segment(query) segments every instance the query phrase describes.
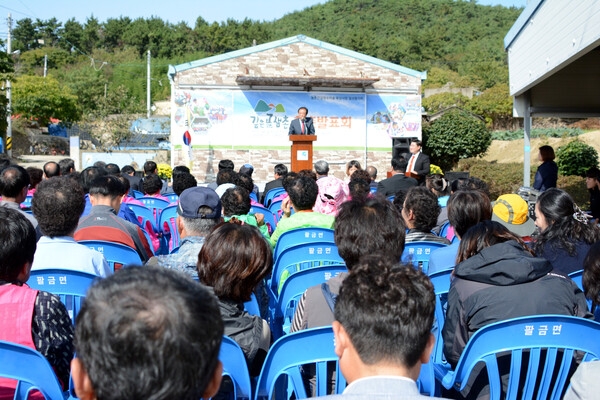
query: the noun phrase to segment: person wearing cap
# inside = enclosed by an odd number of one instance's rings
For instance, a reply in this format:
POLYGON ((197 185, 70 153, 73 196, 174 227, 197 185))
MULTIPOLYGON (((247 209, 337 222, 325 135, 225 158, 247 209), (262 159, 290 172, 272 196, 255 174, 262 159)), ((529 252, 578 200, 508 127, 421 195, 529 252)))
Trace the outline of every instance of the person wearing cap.
POLYGON ((529 216, 529 210, 527 202, 523 198, 516 194, 503 194, 493 203, 493 211, 492 220, 498 222, 506 227, 509 231, 522 237, 527 242, 531 241, 531 236, 535 230, 535 223, 529 216))
POLYGON ((222 221, 222 203, 217 193, 212 189, 204 187, 193 187, 185 190, 181 193, 177 210, 178 215, 176 223, 181 240, 178 252, 172 254, 153 256, 145 265, 150 266, 159 266, 169 269, 174 269, 186 274, 197 281, 198 275, 196 266, 198 259, 198 255, 204 243, 205 238, 214 227, 222 221))

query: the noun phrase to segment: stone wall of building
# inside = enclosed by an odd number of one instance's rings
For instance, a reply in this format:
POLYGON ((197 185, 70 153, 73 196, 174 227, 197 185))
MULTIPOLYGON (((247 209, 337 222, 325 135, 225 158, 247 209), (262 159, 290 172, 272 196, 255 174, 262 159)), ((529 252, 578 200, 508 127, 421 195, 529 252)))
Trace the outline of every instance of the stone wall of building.
POLYGON ((175 85, 209 85, 238 86, 236 79, 239 75, 250 76, 273 77, 303 77, 374 78, 381 79, 373 85, 374 89, 418 90, 420 93, 421 85, 420 78, 409 76, 381 66, 305 43, 300 42, 284 46, 278 47, 244 56, 237 57, 178 72, 175 77, 175 85))

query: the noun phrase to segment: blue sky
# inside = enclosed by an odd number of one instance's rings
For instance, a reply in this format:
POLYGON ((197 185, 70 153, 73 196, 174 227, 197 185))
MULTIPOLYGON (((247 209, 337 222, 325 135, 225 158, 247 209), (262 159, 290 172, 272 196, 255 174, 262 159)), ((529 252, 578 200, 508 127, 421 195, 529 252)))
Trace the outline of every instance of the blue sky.
MULTIPOLYGON (((190 27, 194 27, 197 16, 201 16, 210 23, 215 21, 220 22, 232 18, 240 21, 246 18, 269 21, 280 18, 286 14, 303 9, 312 5, 323 4, 325 0, 220 0, 216 1, 198 0, 178 0, 173 2, 152 0, 102 0, 93 2, 81 0, 0 0, 0 38, 6 38, 7 28, 6 16, 11 13, 14 21, 26 18, 47 20, 55 16, 61 23, 73 17, 82 23, 93 14, 101 23, 109 18, 117 18, 121 16, 127 16, 133 19, 140 17, 147 18, 153 16, 157 16, 172 23, 185 21, 190 27)), ((524 7, 528 0, 478 0, 478 4, 524 7)))

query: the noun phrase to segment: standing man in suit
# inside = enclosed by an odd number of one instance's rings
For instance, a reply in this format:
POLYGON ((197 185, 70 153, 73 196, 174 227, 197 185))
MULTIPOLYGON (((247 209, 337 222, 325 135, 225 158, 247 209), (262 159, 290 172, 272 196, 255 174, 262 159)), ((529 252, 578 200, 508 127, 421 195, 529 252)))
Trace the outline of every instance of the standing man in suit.
POLYGON ((407 192, 410 188, 419 185, 416 179, 405 176, 405 173, 407 169, 407 161, 401 157, 396 157, 391 160, 392 170, 392 177, 380 181, 377 186, 377 193, 381 193, 386 197, 394 195, 399 191, 407 192))
POLYGON ((289 135, 315 135, 315 130, 312 118, 307 116, 309 110, 305 107, 300 107, 298 110, 298 114, 295 119, 291 121, 289 129, 289 135))
POLYGON ((413 139, 410 144, 409 150, 412 156, 408 160, 408 166, 406 171, 407 175, 410 173, 410 176, 418 180, 420 186, 425 183, 425 178, 430 172, 430 161, 429 156, 423 154, 421 150, 422 146, 422 142, 417 139, 413 139))

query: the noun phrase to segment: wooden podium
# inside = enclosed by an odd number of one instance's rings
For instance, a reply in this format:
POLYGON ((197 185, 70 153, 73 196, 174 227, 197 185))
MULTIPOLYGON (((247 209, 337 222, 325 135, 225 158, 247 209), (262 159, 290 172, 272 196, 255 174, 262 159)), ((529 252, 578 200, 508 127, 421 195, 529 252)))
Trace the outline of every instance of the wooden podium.
POLYGON ((313 143, 317 137, 316 135, 289 135, 290 142, 292 140, 291 153, 291 171, 296 172, 305 169, 313 169, 313 143))

